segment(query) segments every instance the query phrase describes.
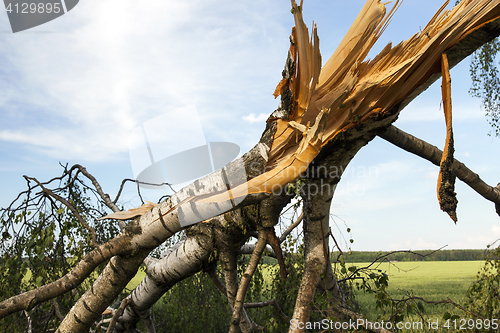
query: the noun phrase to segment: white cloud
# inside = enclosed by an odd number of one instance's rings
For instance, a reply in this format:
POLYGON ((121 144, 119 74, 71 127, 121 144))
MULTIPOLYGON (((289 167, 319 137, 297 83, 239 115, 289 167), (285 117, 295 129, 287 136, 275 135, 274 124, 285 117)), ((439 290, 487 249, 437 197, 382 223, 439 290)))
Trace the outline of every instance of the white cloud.
MULTIPOLYGON (((276 45, 288 45, 288 35, 276 21, 269 19, 279 8, 275 5, 265 6, 270 12, 249 10, 264 3, 242 4, 199 1, 181 2, 153 0, 146 5, 127 3, 117 0, 104 0, 97 3, 81 2, 72 11, 60 18, 37 28, 57 32, 49 34, 28 33, 2 36, 0 47, 5 51, 0 57, 6 77, 0 80, 0 121, 1 139, 16 144, 28 145, 37 152, 56 158, 66 158, 68 153, 82 162, 99 158, 109 160, 127 152, 127 138, 134 127, 165 112, 195 103, 201 112, 221 113, 227 116, 218 118, 218 124, 206 127, 222 130, 229 111, 245 97, 252 98, 254 94, 263 95, 260 90, 273 91, 277 78, 269 73, 280 72, 281 64, 276 71, 266 70, 278 55, 282 62, 287 52, 276 45), (277 44, 275 37, 283 33, 282 42, 277 44), (211 10, 216 5, 219 10, 211 10)), ((238 111, 237 118, 251 109, 250 103, 238 111)))
POLYGON ((260 113, 257 115, 254 113, 249 113, 251 114, 242 117, 243 120, 250 123, 259 123, 265 121, 266 121, 270 114, 260 113))
POLYGON ((469 158, 471 156, 469 152, 467 151, 463 151, 465 152, 461 152, 460 155, 466 158, 469 158))
POLYGON ((500 226, 494 225, 493 224, 491 228, 492 234, 496 237, 500 237, 500 226))
POLYGON ((80 137, 80 133, 69 129, 50 130, 36 128, 22 131, 4 130, 0 130, 0 140, 6 141, 23 146, 28 146, 29 148, 49 157, 56 159, 64 158, 64 161, 71 160, 77 160, 85 156, 87 161, 103 161, 120 158, 114 152, 115 150, 112 132, 108 132, 103 135, 83 138, 80 137))
POLYGON ((439 169, 436 167, 430 167, 426 173, 425 172, 424 177, 425 179, 429 179, 436 180, 437 181, 439 174, 439 169))

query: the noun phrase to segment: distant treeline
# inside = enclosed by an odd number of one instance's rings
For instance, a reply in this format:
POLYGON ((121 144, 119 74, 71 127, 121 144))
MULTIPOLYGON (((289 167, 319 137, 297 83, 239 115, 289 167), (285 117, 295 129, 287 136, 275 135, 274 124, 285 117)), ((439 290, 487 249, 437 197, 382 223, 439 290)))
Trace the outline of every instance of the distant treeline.
MULTIPOLYGON (((407 252, 394 252, 396 253, 378 251, 380 252, 362 251, 354 251, 350 253, 344 252, 344 260, 347 262, 372 262, 378 257, 384 256, 384 260, 395 261, 467 261, 480 260, 484 259, 485 250, 475 249, 468 249, 466 250, 441 250, 437 251, 431 250, 413 251, 413 253, 407 252)), ((332 252, 331 255, 332 261, 335 261, 340 252, 332 252)))

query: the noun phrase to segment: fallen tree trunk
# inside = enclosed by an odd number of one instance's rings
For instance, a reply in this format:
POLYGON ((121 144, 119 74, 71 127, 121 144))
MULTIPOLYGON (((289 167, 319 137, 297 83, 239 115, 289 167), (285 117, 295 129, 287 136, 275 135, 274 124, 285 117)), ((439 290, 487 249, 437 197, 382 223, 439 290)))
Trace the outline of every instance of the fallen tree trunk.
MULTIPOLYGON (((376 0, 369 0, 335 53, 322 69, 316 27, 311 36, 301 18, 303 7, 291 1, 296 25, 292 33, 292 42, 283 80, 278 86, 276 94, 282 96, 281 105, 268 119, 266 129, 259 143, 240 159, 186 187, 140 217, 129 223, 118 237, 109 244, 118 244, 111 248, 109 254, 96 259, 98 264, 114 255, 102 276, 74 306, 59 328, 59 332, 86 332, 127 283, 149 252, 174 234, 197 222, 245 207, 261 208, 264 202, 272 202, 278 211, 284 207, 286 186, 301 177, 311 180, 325 178, 330 187, 329 197, 333 196, 334 184, 340 180, 340 173, 361 148, 395 121, 400 111, 440 76, 441 56, 447 54, 451 68, 480 46, 500 34, 500 1, 464 0, 452 10, 443 12, 444 6, 421 32, 394 47, 388 45, 374 60, 364 61, 367 54, 387 25, 400 3, 398 0, 387 16, 385 6, 376 0), (228 184, 228 175, 245 174, 238 184, 228 184), (332 175, 313 174, 314 167, 338 172, 332 175), (117 263, 123 270, 123 274, 116 270, 117 263)), ((29 292, 32 297, 25 294, 0 302, 0 318, 45 301, 40 288, 29 292), (29 302, 16 302, 23 297, 29 302)), ((314 287, 302 293, 304 300, 310 300, 318 281, 314 278, 303 283, 314 287)), ((309 217, 305 214, 306 229, 323 220, 309 217)), ((295 318, 307 319, 307 309, 298 309, 295 318)), ((49 298, 70 290, 72 286, 66 286, 51 294, 49 298)), ((273 227, 263 217, 255 227, 273 227)), ((321 209, 326 211, 331 199, 324 199, 321 209)), ((314 226, 314 238, 319 238, 318 232, 324 228, 314 226)), ((234 277, 228 272, 227 283, 235 284, 234 277)), ((316 253, 312 262, 316 262, 319 257, 316 253)), ((228 291, 234 292, 234 285, 228 291)), ((246 330, 251 323, 247 321, 246 330)))

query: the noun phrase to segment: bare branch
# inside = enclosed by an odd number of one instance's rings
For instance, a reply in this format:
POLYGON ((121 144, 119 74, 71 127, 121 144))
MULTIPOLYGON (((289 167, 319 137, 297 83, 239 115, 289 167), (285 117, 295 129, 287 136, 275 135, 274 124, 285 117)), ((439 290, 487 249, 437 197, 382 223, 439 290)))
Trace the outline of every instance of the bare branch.
POLYGON ((231 321, 230 333, 236 333, 238 329, 240 323, 241 313, 243 306, 244 300, 248 287, 259 262, 264 251, 267 243, 267 230, 260 229, 259 232, 259 237, 254 251, 252 255, 248 266, 244 273, 236 295, 232 318, 231 321))
POLYGON ((282 280, 285 280, 288 274, 284 260, 283 252, 280 246, 280 242, 276 235, 275 236, 274 228, 273 228, 267 231, 267 241, 271 246, 275 253, 279 264, 280 269, 280 273, 282 280))
MULTIPOLYGON (((110 196, 102 190, 102 188, 94 176, 87 171, 86 168, 78 164, 77 164, 72 167, 76 168, 89 179, 90 179, 96 190, 99 195, 105 204, 115 213, 120 211, 120 210, 116 205, 116 200, 115 202, 111 201, 110 196)), ((125 222, 119 220, 118 222, 120 229, 124 229, 126 225, 125 222)), ((121 193, 122 188, 121 186, 120 191, 121 193)), ((118 199, 118 195, 117 198, 115 199, 118 199)))
POLYGON ((377 256, 371 263, 366 266, 358 268, 355 270, 347 277, 338 281, 338 282, 342 282, 351 279, 360 271, 369 269, 372 266, 376 263, 381 261, 381 259, 383 259, 395 253, 408 253, 417 255, 423 258, 430 256, 446 247, 447 245, 444 246, 425 255, 420 253, 409 250, 398 250, 383 254, 384 255, 377 255, 377 256))
POLYGON ((125 298, 121 303, 119 308, 115 311, 111 320, 109 324, 108 328, 106 332, 108 333, 112 333, 116 324, 118 318, 122 315, 125 308, 128 304, 129 302, 129 298, 125 298))
POLYGON ((27 333, 32 333, 32 320, 31 316, 28 311, 24 310, 24 313, 27 318, 28 324, 27 333))
POLYGON ((104 193, 99 183, 94 176, 87 171, 86 168, 78 164, 77 164, 73 166, 76 168, 90 180, 94 186, 97 192, 104 202, 113 212, 117 212, 121 210, 116 206, 117 205, 113 202, 112 202, 108 194, 104 193))
MULTIPOLYGON (((254 252, 256 244, 244 244, 241 248, 239 253, 242 254, 251 254, 254 252)), ((271 257, 276 258, 276 254, 274 250, 268 245, 267 245, 264 251, 264 255, 270 256, 271 257)))
POLYGON ((282 311, 280 307, 276 301, 274 300, 269 300, 269 301, 254 303, 246 303, 244 304, 244 308, 261 308, 269 306, 273 306, 280 317, 280 318, 286 322, 289 322, 289 318, 282 311))
MULTIPOLYGON (((226 295, 231 308, 234 312, 235 304, 235 300, 238 290, 238 279, 236 257, 235 253, 232 252, 227 249, 221 249, 219 257, 224 274, 226 285, 227 291, 226 295)), ((248 333, 252 332, 252 320, 248 316, 246 312, 242 309, 243 316, 242 317, 239 324, 240 328, 243 333, 248 333)))
POLYGON ((127 182, 132 182, 137 184, 138 185, 143 184, 141 185, 156 186, 160 187, 163 186, 167 186, 175 193, 176 191, 172 188, 171 184, 167 183, 163 183, 159 184, 143 182, 131 179, 123 179, 118 192, 115 198, 112 202, 114 205, 117 202, 123 190, 124 186, 127 182))
POLYGON ((335 244, 335 245, 340 253, 342 256, 343 254, 343 252, 337 242, 331 230, 331 228, 329 228, 329 234, 333 240, 335 244))
MULTIPOLYGON (((381 138, 409 152, 428 160, 432 163, 439 166, 442 154, 442 151, 438 148, 391 125, 385 132, 378 134, 381 138)), ((468 185, 486 199, 495 203, 497 208, 497 214, 500 209, 500 183, 497 187, 493 187, 487 184, 476 174, 459 161, 454 158, 453 167, 453 171, 457 177, 468 185)))
POLYGON ((227 295, 227 290, 224 284, 217 274, 216 269, 216 265, 213 265, 207 272, 211 280, 216 287, 223 295, 227 295))
POLYGON ((51 299, 51 303, 54 308, 55 314, 56 315, 58 319, 62 321, 64 318, 60 310, 60 308, 56 300, 55 299, 51 299))
POLYGON ((90 227, 79 213, 75 207, 66 200, 60 196, 54 193, 50 190, 46 188, 35 178, 24 176, 25 179, 35 181, 41 188, 44 193, 50 196, 59 201, 66 206, 70 210, 78 220, 83 227, 89 231, 92 235, 92 242, 91 246, 95 248, 97 245, 97 236, 94 228, 90 227))
POLYGON ((282 243, 291 232, 302 222, 303 216, 303 212, 302 212, 294 223, 291 224, 280 237, 279 240, 280 243, 282 243))
POLYGON ((444 299, 440 301, 428 301, 421 297, 413 296, 411 297, 410 297, 399 300, 399 302, 406 302, 412 300, 419 300, 425 303, 434 305, 445 304, 450 304, 469 314, 470 315, 486 320, 487 318, 472 312, 459 304, 458 304, 450 299, 451 298, 444 299))

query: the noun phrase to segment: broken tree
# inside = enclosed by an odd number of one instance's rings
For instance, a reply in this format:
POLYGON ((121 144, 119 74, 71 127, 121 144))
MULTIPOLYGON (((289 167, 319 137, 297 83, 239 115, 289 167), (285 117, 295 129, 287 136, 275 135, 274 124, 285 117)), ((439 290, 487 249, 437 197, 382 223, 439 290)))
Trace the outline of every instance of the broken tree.
MULTIPOLYGON (((118 236, 96 247, 66 275, 51 283, 4 300, 0 304, 0 317, 31 308, 71 290, 84 281, 98 265, 108 260, 107 266, 88 291, 75 303, 58 328, 58 332, 86 332, 94 324, 144 263, 146 267, 146 277, 114 313, 109 330, 120 332, 133 328, 141 318, 150 332, 155 330, 149 315, 149 308, 173 285, 207 266, 211 254, 216 251, 224 273, 224 282, 212 273, 214 282, 226 296, 233 311, 230 331, 252 332, 261 328, 247 314, 244 306, 245 294, 256 265, 269 244, 281 264, 280 240, 274 230, 281 212, 291 201, 287 188, 302 178, 303 219, 305 255, 304 273, 291 320, 305 323, 310 317, 312 303, 318 286, 331 292, 341 307, 344 297, 332 271, 328 252, 329 212, 335 188, 342 175, 328 170, 343 170, 361 148, 378 135, 403 148, 440 165, 438 196, 442 207, 455 221, 454 177, 459 177, 487 199, 500 205, 500 190, 484 183, 472 172, 453 158, 449 69, 482 45, 500 34, 500 1, 464 0, 450 11, 444 10, 446 3, 420 32, 395 46, 388 44, 373 60, 366 60, 367 54, 391 21, 402 1, 396 1, 390 11, 377 0, 368 0, 336 51, 322 68, 317 29, 313 26, 310 33, 302 18, 303 4, 291 3, 296 26, 292 29, 290 49, 281 81, 274 94, 281 97, 280 105, 269 117, 260 142, 240 159, 186 187, 162 202, 131 213, 126 218, 145 212, 127 224, 118 236), (391 126, 405 106, 441 76, 448 136, 443 152, 391 126), (153 259, 147 255, 166 240, 187 227, 190 232, 162 259, 153 259), (257 234, 257 242, 251 249, 252 257, 240 282, 237 273, 237 258, 248 238, 257 234), (243 171, 245 175, 240 184, 228 184, 227 177, 243 171)), ((101 190, 102 198, 119 217, 118 209, 101 190)), ((300 332, 301 328, 291 327, 289 332, 300 332)), ((281 273, 284 279, 287 273, 283 266, 281 273)))

